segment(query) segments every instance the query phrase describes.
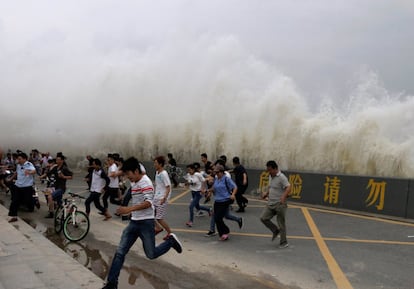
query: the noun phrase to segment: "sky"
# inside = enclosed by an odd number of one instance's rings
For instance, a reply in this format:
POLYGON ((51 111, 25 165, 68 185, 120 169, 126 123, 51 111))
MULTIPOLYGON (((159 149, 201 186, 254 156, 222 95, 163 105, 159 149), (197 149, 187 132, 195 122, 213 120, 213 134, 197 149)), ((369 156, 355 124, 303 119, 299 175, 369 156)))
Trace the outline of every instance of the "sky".
POLYGON ((205 151, 214 157, 221 154, 240 155, 246 164, 259 167, 270 158, 277 158, 285 169, 310 169, 351 173, 408 176, 414 171, 410 163, 414 158, 412 133, 414 82, 410 79, 414 73, 414 4, 410 1, 336 1, 242 1, 120 1, 106 0, 74 1, 0 1, 0 115, 1 145, 6 148, 14 148, 90 153, 117 150, 144 158, 173 151, 183 163, 199 159, 199 154, 205 151))

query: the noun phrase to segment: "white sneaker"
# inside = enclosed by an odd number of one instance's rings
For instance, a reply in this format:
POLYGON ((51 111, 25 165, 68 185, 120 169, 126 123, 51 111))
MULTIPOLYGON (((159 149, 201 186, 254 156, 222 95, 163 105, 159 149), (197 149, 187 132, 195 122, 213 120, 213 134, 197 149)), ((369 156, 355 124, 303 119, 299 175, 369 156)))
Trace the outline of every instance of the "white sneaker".
POLYGON ((288 242, 283 242, 285 243, 280 243, 279 248, 286 248, 290 245, 289 244, 288 242))
POLYGON ((173 242, 172 248, 174 248, 177 252, 178 253, 182 253, 182 245, 180 241, 178 240, 177 236, 173 233, 171 233, 168 238, 174 241, 173 242))

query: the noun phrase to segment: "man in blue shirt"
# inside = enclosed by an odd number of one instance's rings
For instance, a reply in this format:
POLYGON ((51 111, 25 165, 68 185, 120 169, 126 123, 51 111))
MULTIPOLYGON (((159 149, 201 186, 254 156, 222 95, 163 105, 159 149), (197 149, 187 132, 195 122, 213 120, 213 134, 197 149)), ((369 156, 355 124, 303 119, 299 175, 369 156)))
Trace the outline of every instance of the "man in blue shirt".
POLYGON ((19 152, 17 155, 17 162, 16 171, 14 174, 13 178, 17 178, 15 183, 12 188, 12 195, 11 202, 8 215, 10 216, 9 222, 17 222, 17 212, 19 207, 21 203, 26 203, 28 207, 29 211, 33 211, 34 207, 34 202, 33 198, 34 190, 33 186, 34 182, 34 175, 36 174, 36 170, 32 163, 27 160, 28 159, 27 155, 23 152, 19 152))

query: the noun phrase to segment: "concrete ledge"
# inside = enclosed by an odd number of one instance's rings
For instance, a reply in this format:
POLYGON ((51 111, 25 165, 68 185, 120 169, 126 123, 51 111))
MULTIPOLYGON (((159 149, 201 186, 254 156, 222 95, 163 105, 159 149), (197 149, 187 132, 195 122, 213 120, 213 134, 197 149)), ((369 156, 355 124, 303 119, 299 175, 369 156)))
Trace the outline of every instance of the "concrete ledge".
POLYGON ((19 218, 19 221, 14 223, 8 223, 7 218, 8 210, 4 207, 0 205, 0 289, 27 289, 44 288, 72 289, 76 288, 83 289, 95 289, 102 288, 104 282, 93 273, 73 259, 25 222, 19 218))

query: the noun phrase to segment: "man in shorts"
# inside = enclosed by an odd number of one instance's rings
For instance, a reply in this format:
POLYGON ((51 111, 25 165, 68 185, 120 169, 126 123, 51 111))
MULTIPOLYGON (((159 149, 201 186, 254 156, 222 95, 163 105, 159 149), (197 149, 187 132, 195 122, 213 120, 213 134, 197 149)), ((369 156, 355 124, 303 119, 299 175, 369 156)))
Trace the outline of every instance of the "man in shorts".
POLYGON ((171 193, 171 184, 170 179, 167 172, 164 168, 166 161, 165 156, 159 156, 154 159, 154 166, 156 170, 155 183, 155 190, 154 201, 156 225, 155 229, 155 233, 157 234, 165 229, 167 234, 164 238, 165 241, 171 233, 171 230, 168 224, 164 219, 167 211, 167 207, 169 198, 171 193))

